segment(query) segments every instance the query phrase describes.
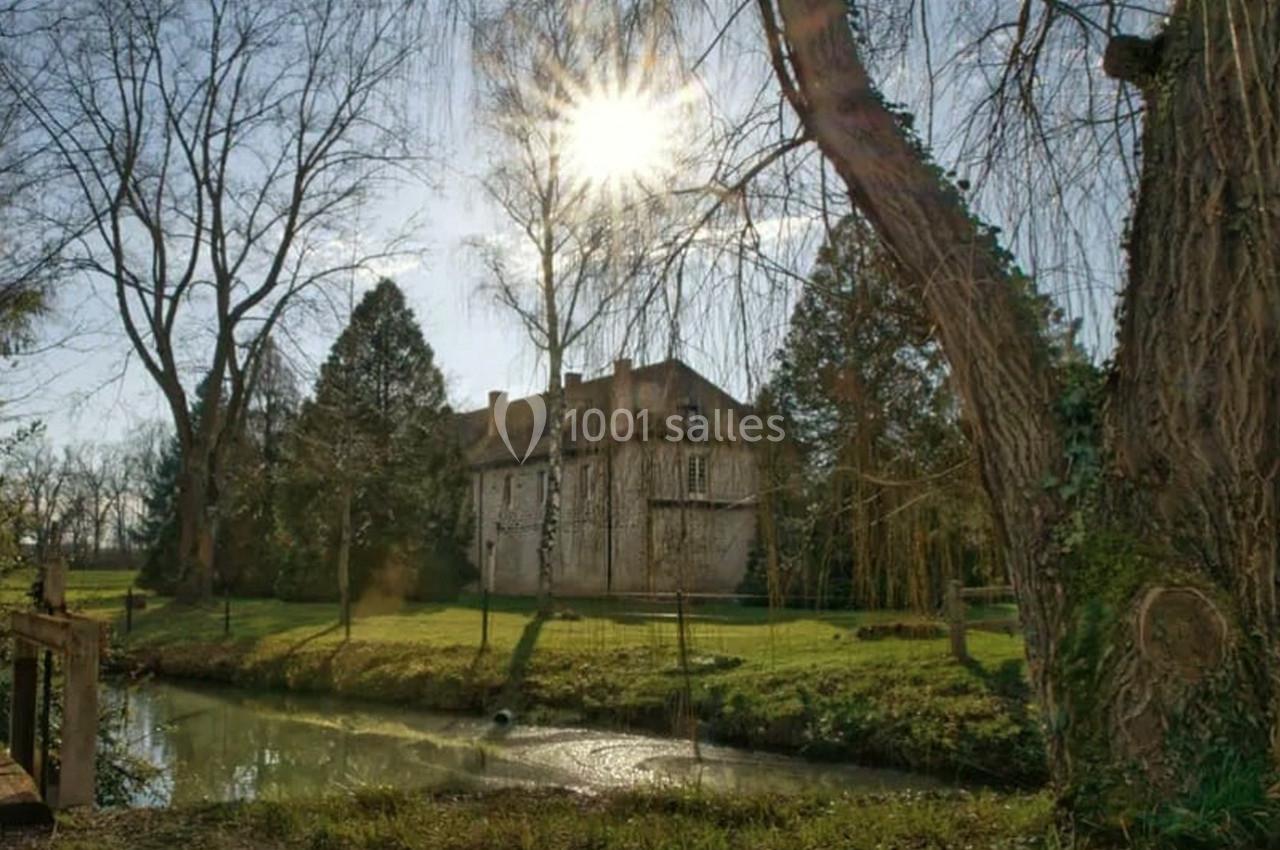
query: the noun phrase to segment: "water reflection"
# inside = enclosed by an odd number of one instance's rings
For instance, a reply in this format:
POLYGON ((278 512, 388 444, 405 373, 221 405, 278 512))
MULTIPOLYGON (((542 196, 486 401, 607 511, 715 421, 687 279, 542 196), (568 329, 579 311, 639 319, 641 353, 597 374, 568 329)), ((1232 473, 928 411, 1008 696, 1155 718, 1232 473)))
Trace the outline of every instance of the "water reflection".
POLYGON ((134 800, 137 805, 162 805, 210 800, 311 797, 367 785, 388 785, 403 788, 477 788, 496 785, 540 785, 596 789, 660 782, 696 783, 716 789, 749 791, 766 790, 923 788, 935 783, 899 772, 820 764, 702 744, 699 758, 688 741, 578 729, 525 726, 499 727, 486 720, 379 706, 327 698, 152 682, 132 687, 108 685, 105 696, 116 709, 117 733, 133 753, 162 768, 161 775, 134 800))

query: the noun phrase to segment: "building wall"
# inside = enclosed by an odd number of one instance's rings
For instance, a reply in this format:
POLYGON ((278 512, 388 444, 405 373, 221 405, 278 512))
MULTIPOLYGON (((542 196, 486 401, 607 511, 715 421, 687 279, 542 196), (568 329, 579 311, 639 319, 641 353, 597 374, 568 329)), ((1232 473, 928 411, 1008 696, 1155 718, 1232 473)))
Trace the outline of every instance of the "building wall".
MULTIPOLYGON (((565 456, 560 532, 553 570, 554 591, 560 595, 596 595, 611 592, 665 592, 681 588, 701 592, 734 592, 745 571, 748 551, 755 534, 756 467, 751 446, 741 443, 690 444, 653 440, 601 445, 600 449, 565 456), (706 494, 689 493, 689 463, 694 455, 705 460, 706 494)), ((524 595, 537 591, 538 548, 543 510, 540 481, 547 470, 546 460, 531 460, 523 466, 513 464, 473 471, 473 502, 479 515, 473 551, 482 576, 489 576, 488 543, 494 541, 493 588, 497 593, 524 595)))

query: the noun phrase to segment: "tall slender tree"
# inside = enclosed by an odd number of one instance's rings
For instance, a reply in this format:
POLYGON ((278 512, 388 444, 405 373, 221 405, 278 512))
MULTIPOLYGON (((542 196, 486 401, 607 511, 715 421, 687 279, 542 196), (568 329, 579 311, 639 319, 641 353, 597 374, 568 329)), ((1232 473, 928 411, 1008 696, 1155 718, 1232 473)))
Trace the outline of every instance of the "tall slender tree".
POLYGON ((559 532, 563 470, 564 367, 567 354, 585 342, 619 304, 644 261, 645 205, 636 205, 627 217, 619 217, 606 175, 591 175, 580 160, 593 154, 577 149, 591 139, 574 139, 574 111, 604 88, 613 97, 644 82, 638 78, 655 65, 655 22, 663 4, 574 0, 509 0, 474 26, 473 51, 480 88, 482 121, 492 141, 490 170, 483 182, 486 193, 515 231, 515 241, 489 240, 477 245, 488 275, 484 285, 497 304, 514 315, 545 362, 549 458, 539 549, 538 594, 544 613, 550 603, 554 558, 559 532))

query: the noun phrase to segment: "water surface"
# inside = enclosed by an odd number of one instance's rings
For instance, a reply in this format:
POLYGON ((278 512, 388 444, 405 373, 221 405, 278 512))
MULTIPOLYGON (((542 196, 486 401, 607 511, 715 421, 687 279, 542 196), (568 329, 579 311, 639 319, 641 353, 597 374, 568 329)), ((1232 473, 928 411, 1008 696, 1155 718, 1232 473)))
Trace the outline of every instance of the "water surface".
POLYGON ((151 681, 134 687, 107 683, 104 698, 112 707, 118 734, 132 752, 162 769, 159 776, 135 801, 139 806, 259 798, 282 799, 310 797, 372 785, 403 788, 548 786, 595 790, 664 783, 697 784, 711 789, 773 792, 917 789, 937 786, 932 780, 903 772, 819 763, 702 743, 696 750, 690 741, 577 728, 495 724, 487 719, 390 707, 342 699, 151 681))

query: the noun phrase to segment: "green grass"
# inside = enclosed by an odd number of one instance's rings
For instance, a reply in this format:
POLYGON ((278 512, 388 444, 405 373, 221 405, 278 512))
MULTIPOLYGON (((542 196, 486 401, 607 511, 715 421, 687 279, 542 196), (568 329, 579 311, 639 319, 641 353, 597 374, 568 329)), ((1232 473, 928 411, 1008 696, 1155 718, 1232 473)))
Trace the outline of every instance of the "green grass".
POLYGON ((68 850, 157 850, 175 847, 199 847, 203 850, 240 850, 244 848, 432 848, 436 850, 479 850, 483 848, 576 848, 596 850, 655 848, 782 850, 786 848, 1016 848, 1043 847, 1051 829, 1052 808, 1048 796, 983 794, 895 795, 835 799, 722 796, 670 791, 635 792, 587 798, 564 792, 503 791, 485 795, 425 796, 375 790, 311 802, 226 804, 164 810, 140 810, 63 816, 55 836, 30 845, 68 850))
MULTIPOLYGON (((196 610, 156 599, 135 615, 134 632, 124 638, 117 608, 115 665, 122 668, 257 687, 330 693, 432 709, 474 712, 510 706, 530 721, 571 722, 685 734, 694 718, 700 733, 724 743, 820 757, 916 769, 938 776, 1033 786, 1044 779, 1044 761, 1038 732, 1028 708, 1020 639, 990 633, 970 633, 971 666, 952 662, 946 640, 857 640, 856 627, 870 622, 913 619, 901 613, 771 611, 732 605, 695 605, 688 612, 688 643, 693 672, 686 683, 679 664, 677 629, 669 607, 624 600, 573 602, 578 619, 536 620, 530 599, 494 599, 488 651, 480 653, 481 613, 476 598, 449 604, 384 605, 382 613, 366 612, 355 621, 349 642, 337 627, 335 605, 240 599, 232 600, 232 634, 224 637, 221 605, 196 610)), ((85 600, 102 599, 83 586, 85 600)))
MULTIPOLYGON (((101 611, 121 610, 127 589, 134 583, 137 573, 133 571, 83 570, 73 570, 68 573, 66 593, 68 607, 76 610, 96 612, 101 611)), ((24 605, 30 602, 27 595, 35 577, 34 570, 17 570, 0 576, 0 605, 24 605)))

